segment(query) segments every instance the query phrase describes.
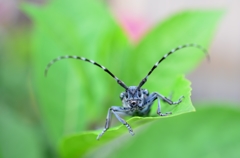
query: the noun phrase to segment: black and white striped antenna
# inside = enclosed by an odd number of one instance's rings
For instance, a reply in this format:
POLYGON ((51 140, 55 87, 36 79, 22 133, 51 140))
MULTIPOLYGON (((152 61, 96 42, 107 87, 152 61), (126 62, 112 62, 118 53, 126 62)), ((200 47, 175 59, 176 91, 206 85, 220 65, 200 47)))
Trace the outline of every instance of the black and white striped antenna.
POLYGON ((85 61, 95 65, 101 68, 102 69, 117 81, 117 83, 125 89, 127 90, 128 88, 125 84, 124 82, 119 79, 110 71, 105 67, 92 60, 88 59, 84 57, 76 56, 66 55, 64 56, 59 56, 59 57, 54 59, 50 62, 49 63, 46 68, 45 71, 45 76, 47 76, 48 71, 51 66, 56 62, 63 59, 75 59, 85 61))
POLYGON ((148 73, 142 80, 139 84, 137 89, 139 90, 147 81, 148 78, 151 74, 163 60, 165 60, 168 56, 177 51, 184 48, 189 47, 195 47, 203 51, 206 55, 209 61, 210 59, 210 58, 206 49, 199 45, 193 43, 191 44, 187 44, 179 46, 173 49, 162 57, 152 68, 148 73))

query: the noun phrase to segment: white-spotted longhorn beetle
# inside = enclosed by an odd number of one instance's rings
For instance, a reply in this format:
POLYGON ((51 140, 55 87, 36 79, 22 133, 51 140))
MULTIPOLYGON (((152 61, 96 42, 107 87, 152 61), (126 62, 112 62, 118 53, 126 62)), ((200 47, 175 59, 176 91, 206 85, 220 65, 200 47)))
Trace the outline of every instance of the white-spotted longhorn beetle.
POLYGON ((122 102, 122 106, 112 106, 109 108, 106 120, 105 127, 102 132, 98 135, 97 139, 101 139, 99 138, 109 129, 110 125, 111 115, 114 114, 117 119, 124 125, 126 126, 128 130, 131 135, 135 135, 132 129, 128 123, 121 117, 119 116, 122 114, 130 116, 148 116, 150 112, 151 107, 156 99, 157 101, 158 99, 157 114, 160 116, 166 116, 171 114, 171 112, 162 113, 161 110, 160 101, 161 99, 171 105, 175 105, 181 103, 181 102, 184 97, 185 96, 182 96, 176 101, 175 102, 168 98, 162 95, 157 92, 149 93, 147 89, 143 89, 141 88, 146 82, 149 76, 157 67, 160 63, 170 55, 180 49, 188 47, 195 47, 201 50, 205 53, 207 54, 207 52, 204 48, 199 45, 195 44, 186 44, 177 47, 166 54, 157 62, 139 84, 138 86, 126 86, 124 82, 117 78, 113 73, 103 66, 92 60, 90 60, 86 58, 78 56, 67 55, 65 56, 61 56, 52 60, 47 66, 45 70, 45 75, 47 75, 47 73, 51 65, 55 63, 57 61, 64 59, 70 59, 68 58, 75 59, 85 61, 93 64, 101 68, 102 69, 117 81, 117 83, 125 89, 125 91, 120 94, 120 98, 122 102))

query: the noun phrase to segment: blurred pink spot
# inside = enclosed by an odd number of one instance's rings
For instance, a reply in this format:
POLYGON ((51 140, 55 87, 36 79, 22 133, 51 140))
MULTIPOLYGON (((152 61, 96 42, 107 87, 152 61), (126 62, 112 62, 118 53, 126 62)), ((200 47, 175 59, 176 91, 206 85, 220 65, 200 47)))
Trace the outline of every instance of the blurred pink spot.
POLYGON ((132 15, 120 15, 118 17, 122 26, 127 33, 130 39, 133 43, 137 43, 143 36, 146 32, 148 30, 149 26, 148 22, 144 18, 131 16, 132 15))

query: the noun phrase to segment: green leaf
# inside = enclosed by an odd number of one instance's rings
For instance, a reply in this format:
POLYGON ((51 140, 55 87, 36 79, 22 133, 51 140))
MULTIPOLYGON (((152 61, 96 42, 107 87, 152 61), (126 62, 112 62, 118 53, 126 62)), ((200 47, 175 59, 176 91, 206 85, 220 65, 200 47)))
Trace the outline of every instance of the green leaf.
POLYGON ((31 17, 34 23, 32 42, 32 64, 34 86, 41 112, 49 137, 55 146, 63 135, 79 132, 88 128, 93 121, 92 118, 97 119, 104 115, 108 105, 108 96, 117 90, 111 85, 116 85, 116 82, 106 75, 103 71, 96 67, 85 63, 81 61, 62 61, 51 67, 47 78, 44 77, 44 70, 49 61, 61 55, 77 55, 86 57, 92 59, 97 59, 98 62, 107 64, 113 60, 121 59, 120 56, 124 57, 121 52, 127 52, 129 48, 127 39, 120 28, 113 19, 108 11, 101 3, 90 0, 73 0, 70 4, 68 0, 54 0, 42 8, 25 4, 23 8, 31 17), (113 51, 117 54, 110 55, 113 51), (109 84, 108 80, 112 80, 109 84), (103 105, 107 105, 105 109, 103 105))
MULTIPOLYGON (((108 11, 101 3, 91 0, 74 0, 70 3, 66 0, 55 0, 50 2, 45 8, 39 8, 28 5, 24 5, 24 10, 29 14, 35 23, 32 42, 33 72, 35 91, 37 95, 38 103, 41 108, 41 115, 43 119, 49 136, 54 146, 61 137, 96 127, 105 116, 107 109, 112 105, 121 105, 118 95, 122 90, 115 81, 108 76, 97 68, 82 62, 76 61, 62 61, 57 63, 50 69, 48 78, 44 78, 43 73, 48 62, 60 55, 77 55, 86 57, 95 60, 111 70, 117 76, 122 79, 128 85, 137 85, 148 72, 156 61, 174 47, 180 44, 191 43, 197 43, 204 46, 208 46, 222 13, 218 11, 193 11, 181 13, 176 15, 157 26, 140 42, 138 46, 133 50, 123 32, 110 15, 108 11)), ((149 78, 148 82, 145 84, 149 91, 155 91, 167 96, 173 94, 173 100, 177 100, 181 95, 185 95, 185 100, 180 105, 184 107, 171 107, 163 105, 164 111, 174 111, 172 116, 186 112, 193 111, 193 107, 190 99, 190 86, 188 81, 176 77, 187 72, 194 68, 204 55, 193 48, 187 48, 176 53, 170 57, 159 66, 149 78)), ((67 142, 68 146, 62 146, 63 154, 82 155, 97 145, 91 144, 84 146, 79 154, 78 140, 74 140, 67 142)), ((122 133, 127 130, 121 125, 118 130, 112 129, 114 134, 111 136, 111 129, 104 137, 102 142, 109 137, 112 139, 118 136, 117 132, 122 133)), ((135 122, 141 121, 148 122, 159 118, 150 118, 133 118, 130 122, 136 128, 135 122)), ((94 139, 90 132, 81 136, 80 141, 94 139)))
MULTIPOLYGON (((155 122, 146 128, 141 128, 142 132, 126 142, 116 150, 113 145, 108 147, 108 151, 113 151, 108 155, 100 154, 104 152, 97 153, 99 158, 103 155, 103 157, 112 157, 116 158, 127 157, 136 157, 140 158, 153 157, 159 157, 170 158, 174 157, 195 158, 224 158, 228 157, 232 158, 239 157, 240 153, 239 149, 240 147, 240 136, 239 138, 240 128, 239 124, 240 120, 240 110, 236 108, 230 108, 225 105, 222 107, 218 104, 217 106, 209 105, 206 107, 197 108, 197 112, 161 120, 155 122)), ((120 139, 118 143, 122 144, 120 139)))
MULTIPOLYGON (((173 45, 178 46, 178 42, 182 44, 191 42, 197 43, 205 45, 209 44, 216 26, 223 12, 215 11, 191 11, 176 15, 158 26, 138 45, 133 53, 131 53, 123 66, 127 74, 132 74, 125 77, 130 81, 136 84, 136 78, 144 72, 147 74, 154 62, 160 59, 167 51, 161 51, 173 45), (203 25, 200 19, 205 19, 204 25, 208 26, 203 28, 203 25), (191 38, 187 34, 197 35, 191 38), (181 21, 182 26, 176 25, 181 21), (136 65, 137 65, 142 68, 136 69, 136 65), (146 66, 150 64, 150 68, 146 66), (159 54, 155 53, 159 51, 159 54), (155 57, 159 55, 159 58, 155 57)), ((147 84, 148 89, 159 92, 167 96, 173 94, 173 100, 177 100, 182 94, 188 97, 178 106, 172 108, 169 106, 163 105, 164 111, 173 111, 173 116, 187 112, 194 111, 190 98, 190 84, 182 78, 176 79, 177 75, 188 72, 196 66, 205 55, 201 52, 197 52, 196 48, 189 48, 183 51, 176 53, 169 58, 167 62, 163 62, 160 66, 162 70, 158 75, 151 75, 147 84)), ((94 148, 98 147, 115 138, 127 131, 125 127, 123 125, 111 129, 101 138, 100 142, 95 141, 98 132, 91 132, 78 135, 70 136, 64 139, 61 148, 63 157, 78 157, 85 154, 94 148)), ((143 124, 161 118, 159 117, 149 117, 143 118, 135 117, 128 120, 128 122, 133 128, 143 124)), ((156 112, 156 109, 151 111, 156 112)))
MULTIPOLYGON (((84 132, 84 133, 71 136, 64 139, 61 145, 61 152, 63 157, 80 157, 82 156, 93 149, 106 143, 114 139, 127 132, 127 128, 123 125, 113 128, 109 129, 98 142, 96 139, 97 135, 102 131, 99 131, 101 130, 92 132, 92 131, 88 132, 84 132)), ((178 105, 169 106, 168 104, 166 105, 167 104, 162 105, 162 109, 166 112, 171 110, 173 114, 166 117, 170 117, 182 114, 188 112, 195 111, 194 107, 192 105, 190 97, 191 93, 191 91, 190 82, 182 77, 179 77, 176 81, 174 86, 173 89, 178 93, 174 94, 173 99, 177 100, 179 96, 184 95, 185 99, 178 105), (166 107, 168 106, 169 108, 166 107)), ((141 126, 146 123, 153 121, 157 119, 164 118, 162 117, 156 116, 154 117, 135 117, 131 118, 127 121, 131 126, 134 129, 139 126, 141 126)), ((156 115, 156 109, 152 110, 156 115)))

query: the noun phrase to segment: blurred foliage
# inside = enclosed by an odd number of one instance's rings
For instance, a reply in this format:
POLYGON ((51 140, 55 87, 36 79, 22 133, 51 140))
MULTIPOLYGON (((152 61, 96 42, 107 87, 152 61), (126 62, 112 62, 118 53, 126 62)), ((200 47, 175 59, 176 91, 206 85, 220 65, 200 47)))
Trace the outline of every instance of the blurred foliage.
POLYGON ((29 73, 31 70, 30 66, 29 45, 29 31, 26 30, 25 26, 20 26, 16 29, 11 27, 6 34, 2 34, 0 40, 0 75, 1 73, 0 82, 0 157, 7 158, 12 158, 19 157, 30 158, 34 157, 39 158, 46 154, 45 149, 49 147, 45 144, 45 140, 41 140, 44 136, 39 119, 38 111, 33 97, 30 80, 31 80, 29 73))
MULTIPOLYGON (((187 158, 227 158, 225 157, 234 158, 239 157, 240 153, 239 149, 240 147, 240 139, 239 135, 240 131, 239 125, 240 117, 240 110, 235 108, 223 107, 219 105, 208 104, 209 107, 198 107, 196 113, 190 113, 185 115, 181 115, 177 117, 172 117, 168 119, 161 119, 153 123, 147 128, 142 128, 142 132, 130 139, 132 141, 123 142, 125 144, 118 147, 117 149, 112 146, 113 150, 111 150, 107 156, 104 152, 98 151, 96 155, 98 158, 105 157, 111 158, 134 157, 142 158, 149 157, 157 157, 172 158, 176 157, 187 158)), ((119 139, 116 144, 121 142, 119 139)))
POLYGON ((2 106, 0 106, 0 138, 1 156, 5 158, 11 157, 12 158, 16 157, 27 158, 39 158, 43 157, 43 145, 39 142, 41 142, 39 135, 41 135, 40 131, 37 131, 38 128, 34 127, 32 124, 21 121, 21 118, 16 114, 10 110, 6 107, 2 106), (14 148, 14 153, 13 151, 14 148))
MULTIPOLYGON (((127 132, 124 126, 115 127, 109 130, 98 143, 95 139, 99 131, 82 132, 88 130, 102 129, 108 108, 113 105, 122 106, 118 96, 123 89, 111 78, 98 68, 89 64, 73 60, 60 61, 51 67, 48 77, 44 78, 44 70, 49 61, 60 55, 79 55, 95 60, 108 68, 128 85, 137 85, 148 72, 156 61, 173 48, 179 45, 192 42, 208 47, 215 31, 218 22, 222 15, 222 11, 190 11, 179 13, 160 23, 154 28, 135 46, 129 42, 127 36, 120 26, 114 19, 104 4, 91 0, 53 0, 45 6, 39 7, 28 4, 24 4, 22 8, 30 17, 34 25, 32 29, 19 27, 15 30, 11 30, 6 37, 0 39, 0 49, 1 53, 0 64, 0 157, 59 157, 60 152, 64 157, 78 157, 93 151, 96 147, 109 148, 108 142, 127 132), (62 148, 58 149, 60 143, 62 148)), ((181 95, 185 95, 186 99, 179 106, 173 107, 163 104, 164 111, 174 111, 172 116, 194 110, 190 98, 191 92, 190 83, 182 75, 194 69, 203 58, 204 54, 195 48, 187 48, 173 55, 161 64, 149 78, 145 88, 151 91, 157 91, 166 96, 173 94, 173 100, 177 100, 181 95)), ((168 119, 161 119, 159 121, 139 127, 136 133, 136 137, 131 137, 130 141, 126 141, 127 136, 123 136, 125 142, 133 155, 140 153, 135 142, 140 144, 144 141, 161 139, 155 142, 155 147, 160 146, 162 139, 168 148, 163 149, 169 151, 172 143, 168 145, 168 136, 164 129, 170 129, 174 130, 171 124, 164 124, 168 119), (144 130, 145 126, 160 134, 158 137, 149 131, 144 130), (128 146, 134 143, 135 149, 128 146)), ((212 111, 207 109, 197 115, 185 115, 190 118, 184 120, 184 116, 169 119, 173 124, 188 124, 191 119, 205 121, 205 116, 212 111)), ((135 117, 129 120, 130 124, 136 127, 157 119, 161 117, 153 117, 141 118, 135 117)), ((109 152, 112 157, 126 153, 131 152, 122 146, 118 151, 113 148, 113 153, 109 152)), ((146 147, 140 151, 146 150, 150 152, 156 148, 149 149, 146 142, 146 147)), ((225 112, 230 115, 232 110, 219 109, 225 112)), ((214 119, 213 123, 219 124, 219 120, 214 119)), ((152 114, 156 114, 156 110, 152 109, 152 114)), ((205 130, 208 131, 209 126, 204 126, 205 130)), ((198 143, 198 139, 189 143, 198 143)), ((196 126, 187 129, 195 130, 196 126)), ((231 116, 226 122, 231 120, 231 116)), ((197 134, 201 138, 201 133, 197 134)))

